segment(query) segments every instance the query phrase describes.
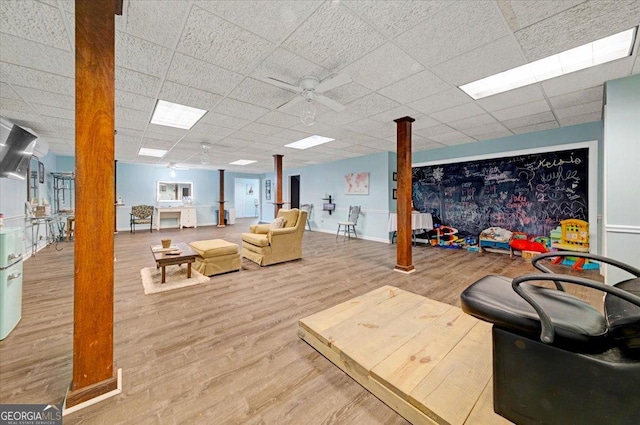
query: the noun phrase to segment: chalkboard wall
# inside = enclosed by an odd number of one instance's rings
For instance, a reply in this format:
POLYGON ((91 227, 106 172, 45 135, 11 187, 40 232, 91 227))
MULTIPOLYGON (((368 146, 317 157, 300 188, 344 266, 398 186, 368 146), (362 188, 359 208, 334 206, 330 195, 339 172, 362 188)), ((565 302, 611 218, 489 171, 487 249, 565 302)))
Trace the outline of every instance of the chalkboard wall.
POLYGON ((496 226, 533 235, 549 235, 550 230, 558 226, 560 220, 575 218, 588 221, 588 148, 584 148, 457 163, 414 167, 412 171, 413 203, 416 209, 434 214, 445 224, 452 226, 462 232, 476 235, 488 227, 496 226))

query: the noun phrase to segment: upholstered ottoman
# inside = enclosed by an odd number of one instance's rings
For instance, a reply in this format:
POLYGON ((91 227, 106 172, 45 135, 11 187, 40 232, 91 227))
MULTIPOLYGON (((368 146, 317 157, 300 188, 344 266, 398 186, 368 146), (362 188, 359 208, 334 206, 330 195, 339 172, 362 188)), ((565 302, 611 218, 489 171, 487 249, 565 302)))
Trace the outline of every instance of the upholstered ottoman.
POLYGON ((238 271, 241 267, 241 258, 238 245, 221 239, 196 241, 189 244, 192 249, 198 253, 193 266, 196 270, 206 276, 210 276, 233 271, 238 271))

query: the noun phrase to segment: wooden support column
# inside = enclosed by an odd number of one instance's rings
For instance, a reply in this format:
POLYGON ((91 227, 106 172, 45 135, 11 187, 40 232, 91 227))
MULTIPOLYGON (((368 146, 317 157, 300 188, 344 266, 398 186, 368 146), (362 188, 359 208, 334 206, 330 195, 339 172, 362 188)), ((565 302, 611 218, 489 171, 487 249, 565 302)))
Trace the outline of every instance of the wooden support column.
POLYGON ((76 195, 74 261, 74 319, 72 383, 66 399, 66 409, 118 389, 117 374, 113 358, 114 238, 114 163, 115 29, 114 0, 96 0, 92 1, 77 1, 75 6, 76 56, 76 148, 76 195))
POLYGON ((226 227, 224 218, 225 214, 224 188, 224 174, 225 170, 221 169, 219 171, 219 204, 218 227, 226 227))
POLYGON ((412 261, 412 234, 411 213, 412 198, 411 175, 411 156, 412 152, 411 147, 411 123, 416 120, 408 116, 394 120, 397 124, 397 236, 397 263, 394 270, 407 273, 415 271, 412 261))
POLYGON ((275 192, 274 213, 274 217, 277 216, 278 212, 282 207, 283 203, 282 198, 282 161, 283 155, 279 154, 273 154, 274 160, 275 184, 275 192))

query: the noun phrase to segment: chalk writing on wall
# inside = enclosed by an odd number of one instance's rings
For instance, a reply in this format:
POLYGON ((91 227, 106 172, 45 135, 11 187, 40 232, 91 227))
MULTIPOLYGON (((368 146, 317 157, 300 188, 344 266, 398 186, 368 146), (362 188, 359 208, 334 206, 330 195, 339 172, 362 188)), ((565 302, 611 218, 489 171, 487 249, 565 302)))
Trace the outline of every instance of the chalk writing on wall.
POLYGON ((413 202, 416 209, 437 215, 444 223, 470 234, 478 234, 485 228, 497 226, 534 235, 546 235, 564 219, 573 218, 588 220, 588 148, 541 153, 457 163, 414 167, 412 173, 413 202))

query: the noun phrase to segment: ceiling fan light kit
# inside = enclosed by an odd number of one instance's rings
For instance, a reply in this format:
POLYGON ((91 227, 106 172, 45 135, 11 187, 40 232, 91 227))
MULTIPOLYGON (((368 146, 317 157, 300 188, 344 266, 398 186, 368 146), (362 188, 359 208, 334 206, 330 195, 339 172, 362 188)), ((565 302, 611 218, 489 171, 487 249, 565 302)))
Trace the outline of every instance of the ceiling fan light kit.
POLYGON ((262 80, 277 87, 301 94, 277 108, 282 109, 302 101, 303 103, 300 113, 300 119, 303 124, 308 125, 313 125, 317 111, 316 101, 324 105, 337 112, 345 111, 345 106, 321 94, 325 92, 349 83, 352 81, 350 76, 346 74, 339 74, 322 82, 316 77, 310 76, 306 76, 300 79, 297 86, 292 85, 283 81, 270 77, 265 78, 262 80))
POLYGON ((205 165, 210 163, 209 153, 211 146, 211 144, 206 142, 202 142, 201 145, 201 153, 200 160, 201 164, 205 165))

